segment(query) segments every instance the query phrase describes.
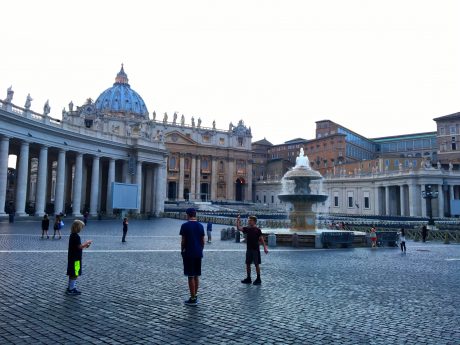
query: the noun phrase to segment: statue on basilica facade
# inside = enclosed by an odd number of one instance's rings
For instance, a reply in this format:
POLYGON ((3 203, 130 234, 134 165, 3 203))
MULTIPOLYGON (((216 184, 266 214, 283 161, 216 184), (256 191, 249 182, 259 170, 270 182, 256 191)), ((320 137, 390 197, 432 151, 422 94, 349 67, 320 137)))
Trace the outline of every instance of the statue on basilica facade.
POLYGON ((153 117, 153 121, 157 120, 156 119, 156 112, 154 111, 152 115, 153 117))
POLYGON ((69 111, 72 112, 74 107, 74 105, 72 101, 69 103, 69 111))
POLYGON ((449 171, 452 171, 453 169, 453 163, 451 162, 449 162, 449 171))
POLYGON ((11 103, 13 98, 14 92, 12 89, 12 86, 10 86, 7 90, 7 98, 3 101, 6 103, 11 103))
POLYGON ((232 122, 230 122, 229 127, 229 131, 232 131, 234 126, 232 122))
POLYGON ((181 120, 181 125, 184 126, 185 124, 185 117, 182 113, 181 120))
POLYGON ((201 122, 202 122, 201 118, 198 118, 198 123, 197 127, 200 128, 201 126, 201 122))
POLYGON ((166 124, 168 120, 168 116, 166 111, 164 114, 163 123, 166 124))
POLYGON ((439 160, 437 163, 437 169, 440 170, 441 170, 441 164, 439 160))
POLYGON ((195 120, 193 116, 192 117, 191 119, 192 123, 192 127, 195 128, 195 120))
POLYGON ((30 95, 30 92, 27 96, 26 100, 25 105, 24 104, 25 109, 29 110, 31 106, 31 101, 33 101, 33 100, 30 95))
POLYGON ((213 127, 211 128, 216 129, 216 122, 214 119, 212 125, 213 127))
POLYGON ((50 114, 50 108, 49 101, 48 99, 44 105, 43 111, 43 115, 48 116, 49 112, 50 114))
POLYGON ((173 119, 173 124, 175 125, 177 121, 177 115, 178 117, 177 112, 174 112, 173 119))

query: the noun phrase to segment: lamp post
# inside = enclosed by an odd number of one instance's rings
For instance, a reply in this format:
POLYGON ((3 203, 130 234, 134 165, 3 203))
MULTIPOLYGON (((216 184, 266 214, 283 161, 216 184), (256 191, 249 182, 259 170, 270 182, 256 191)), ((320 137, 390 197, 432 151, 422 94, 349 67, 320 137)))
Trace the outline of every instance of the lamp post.
POLYGON ((425 187, 425 191, 422 191, 422 196, 426 201, 426 207, 429 219, 428 224, 429 225, 434 225, 434 223, 432 215, 432 202, 431 204, 432 199, 434 199, 438 198, 438 191, 432 191, 432 186, 430 185, 426 185, 425 187))

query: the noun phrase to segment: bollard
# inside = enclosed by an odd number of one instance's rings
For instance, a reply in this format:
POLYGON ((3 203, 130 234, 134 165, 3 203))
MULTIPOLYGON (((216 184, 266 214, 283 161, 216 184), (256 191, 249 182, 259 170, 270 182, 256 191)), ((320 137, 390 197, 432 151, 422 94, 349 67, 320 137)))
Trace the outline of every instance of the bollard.
POLYGON ((228 239, 226 238, 227 234, 227 231, 224 227, 222 230, 221 228, 221 239, 222 241, 228 239))
POLYGON ((295 232, 292 236, 292 246, 294 247, 298 247, 299 245, 299 240, 297 232, 296 234, 295 232))
POLYGON ((269 235, 268 233, 268 246, 271 247, 276 247, 276 235, 274 233, 270 233, 269 235))
POLYGON ((231 228, 227 228, 227 238, 229 241, 232 237, 232 230, 231 228))
POLYGON ((240 231, 236 231, 235 236, 235 241, 236 243, 240 243, 240 231))

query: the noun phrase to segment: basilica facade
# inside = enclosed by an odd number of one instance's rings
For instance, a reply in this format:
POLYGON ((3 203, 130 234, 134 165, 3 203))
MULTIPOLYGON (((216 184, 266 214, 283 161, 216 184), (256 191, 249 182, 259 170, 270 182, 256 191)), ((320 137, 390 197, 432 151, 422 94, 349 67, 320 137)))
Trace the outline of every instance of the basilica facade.
POLYGON ((92 215, 113 213, 113 182, 138 185, 138 207, 136 213, 157 215, 164 210, 164 201, 204 201, 239 202, 252 200, 252 172, 251 131, 241 119, 237 124, 230 123, 227 130, 217 129, 215 121, 208 127, 203 126, 201 118, 187 120, 183 114, 179 119, 177 112, 170 117, 166 113, 157 119, 155 111, 150 118, 146 104, 140 95, 131 88, 127 75, 122 66, 115 79, 115 83, 99 95, 95 101, 90 98, 80 107, 70 102, 67 109, 62 109, 62 119, 50 117, 50 106, 47 101, 41 114, 31 110, 32 97, 28 96, 24 106, 19 106, 13 101, 14 91, 10 88, 5 99, 0 104, 0 206, 0 216, 13 209, 17 215, 22 216, 32 213, 41 216, 47 212, 60 213, 71 213, 77 217, 87 211, 92 215), (10 155, 17 156, 16 169, 7 169, 10 155))

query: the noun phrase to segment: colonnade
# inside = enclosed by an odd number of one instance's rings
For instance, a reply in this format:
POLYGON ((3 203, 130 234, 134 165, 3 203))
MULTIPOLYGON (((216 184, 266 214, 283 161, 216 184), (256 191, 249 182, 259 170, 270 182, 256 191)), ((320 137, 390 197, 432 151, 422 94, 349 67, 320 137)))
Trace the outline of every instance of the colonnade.
POLYGON ((438 193, 437 198, 431 200, 432 203, 433 217, 442 217, 450 215, 449 205, 451 200, 460 199, 459 192, 459 186, 427 183, 419 184, 414 182, 407 184, 388 185, 381 187, 375 187, 374 196, 375 194, 375 205, 376 215, 395 216, 428 217, 426 205, 426 201, 422 196, 427 185, 431 185, 433 191, 438 193))
POLYGON ((71 209, 72 216, 81 216, 81 211, 88 211, 92 217, 100 213, 113 214, 112 199, 113 193, 112 182, 133 183, 139 186, 138 201, 139 208, 134 211, 138 213, 146 213, 158 215, 164 208, 165 186, 165 164, 136 160, 136 168, 133 172, 128 171, 128 158, 116 157, 83 153, 71 148, 56 147, 0 136, 0 216, 5 215, 4 206, 7 200, 8 188, 8 163, 10 154, 17 154, 16 173, 14 191, 9 191, 14 200, 14 209, 17 216, 26 216, 26 206, 29 202, 35 206, 35 215, 43 216, 50 204, 54 204, 54 214, 65 213, 71 209), (36 176, 35 193, 30 193, 31 184, 29 181, 34 173, 36 176), (33 170, 30 163, 33 158, 38 159, 38 165, 33 170), (34 196, 33 200, 29 199, 30 194, 34 196))

